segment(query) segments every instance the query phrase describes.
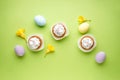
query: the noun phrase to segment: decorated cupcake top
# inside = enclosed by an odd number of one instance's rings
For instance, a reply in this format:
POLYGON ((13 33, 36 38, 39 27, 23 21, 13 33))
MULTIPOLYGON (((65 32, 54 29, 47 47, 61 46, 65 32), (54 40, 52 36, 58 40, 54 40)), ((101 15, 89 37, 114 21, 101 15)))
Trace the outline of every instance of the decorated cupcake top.
POLYGON ((29 37, 27 41, 28 46, 31 50, 36 51, 41 50, 43 47, 43 41, 41 36, 35 35, 33 35, 29 37))
POLYGON ((80 44, 82 47, 83 48, 87 50, 89 50, 91 47, 92 49, 92 47, 94 44, 94 42, 92 38, 88 36, 84 37, 83 37, 80 44))
POLYGON ((61 37, 65 35, 66 30, 64 25, 60 23, 59 23, 55 25, 54 24, 53 31, 54 35, 57 37, 61 37))
POLYGON ((41 44, 40 39, 36 38, 38 37, 34 37, 29 39, 28 43, 31 49, 37 49, 40 45, 41 44))
POLYGON ((64 23, 59 23, 61 22, 55 24, 51 27, 51 31, 52 37, 56 40, 60 40, 68 36, 69 35, 69 31, 67 27, 64 23))
POLYGON ((96 42, 95 38, 91 35, 85 34, 87 35, 84 35, 81 37, 80 38, 78 41, 78 46, 80 49, 81 50, 84 52, 89 52, 93 50, 96 46, 96 42))

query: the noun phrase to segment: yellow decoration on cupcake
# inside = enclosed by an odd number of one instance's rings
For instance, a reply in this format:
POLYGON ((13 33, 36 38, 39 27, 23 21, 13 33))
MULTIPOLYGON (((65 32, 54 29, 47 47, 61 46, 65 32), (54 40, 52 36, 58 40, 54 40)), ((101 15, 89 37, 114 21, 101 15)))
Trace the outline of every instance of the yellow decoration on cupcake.
POLYGON ((25 29, 19 29, 16 33, 16 35, 24 39, 26 39, 26 36, 24 32, 25 32, 25 29))

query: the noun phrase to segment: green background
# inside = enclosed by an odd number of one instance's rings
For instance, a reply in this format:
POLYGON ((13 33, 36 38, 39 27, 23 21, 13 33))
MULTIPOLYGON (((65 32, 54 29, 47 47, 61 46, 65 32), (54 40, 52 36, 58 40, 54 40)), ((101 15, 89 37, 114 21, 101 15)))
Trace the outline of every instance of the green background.
POLYGON ((119 35, 120 27, 120 1, 118 0, 0 0, 0 80, 120 80, 120 33, 119 35), (90 29, 88 33, 92 34, 96 39, 97 43, 97 46, 94 51, 91 52, 86 54, 80 51, 78 47, 77 48, 77 43, 78 39, 82 36, 78 30, 79 23, 78 25, 77 19, 79 15, 83 15, 84 16, 88 19, 92 20, 90 29), (33 53, 28 49, 24 40, 16 36, 16 31, 20 28, 25 28, 27 36, 28 35, 36 33, 43 34, 45 42, 45 49, 37 53, 33 53), (64 39, 60 41, 55 41, 52 37, 50 33, 50 27, 57 22, 64 22, 68 26, 70 33, 70 35, 64 39), (38 27, 34 21, 34 17, 37 15, 42 15, 46 18, 47 22, 46 26, 43 28, 38 27), (102 64, 100 65, 95 62, 95 56, 99 51, 103 51, 105 52, 107 56, 106 61, 102 64), (14 47, 18 44, 24 46, 26 52, 25 56, 21 58, 16 56, 14 51, 14 47), (44 53, 45 55, 46 48, 49 43, 53 45, 55 48, 55 52, 50 54, 49 53, 45 59, 44 57, 44 53))

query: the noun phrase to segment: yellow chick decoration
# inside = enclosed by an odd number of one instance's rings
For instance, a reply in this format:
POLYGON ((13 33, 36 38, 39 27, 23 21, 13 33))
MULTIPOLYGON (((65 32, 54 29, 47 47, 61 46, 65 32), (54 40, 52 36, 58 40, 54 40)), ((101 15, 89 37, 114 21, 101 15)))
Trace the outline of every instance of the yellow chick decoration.
POLYGON ((24 34, 25 30, 26 29, 19 29, 16 33, 16 35, 24 39, 26 39, 25 32, 24 34))
POLYGON ((48 44, 47 49, 45 55, 45 56, 49 53, 56 51, 55 50, 54 46, 53 46, 50 44, 48 44))

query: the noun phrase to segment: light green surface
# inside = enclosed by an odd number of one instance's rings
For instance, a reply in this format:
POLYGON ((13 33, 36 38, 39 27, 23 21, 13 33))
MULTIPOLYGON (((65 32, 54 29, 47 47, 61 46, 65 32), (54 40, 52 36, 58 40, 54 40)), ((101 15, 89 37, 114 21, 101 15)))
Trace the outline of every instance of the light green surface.
POLYGON ((0 80, 120 80, 120 33, 119 35, 120 27, 120 1, 118 0, 57 0, 4 0, 0 0, 0 80), (88 33, 93 34, 97 41, 97 46, 95 50, 90 53, 86 54, 80 51, 77 46, 77 41, 80 36, 81 38, 81 35, 78 30, 78 25, 77 18, 79 15, 83 15, 87 18, 92 20, 90 30, 88 33), (35 33, 39 33, 43 34, 45 42, 45 49, 37 53, 32 53, 34 52, 29 51, 24 40, 20 38, 15 35, 16 31, 20 28, 25 28, 26 32, 27 35, 35 33), (69 29, 70 33, 68 37, 61 41, 55 41, 51 36, 50 31, 50 27, 55 23, 60 21, 66 23, 69 29), (39 14, 42 15, 47 18, 47 24, 44 28, 40 28, 35 24, 34 20, 34 16, 39 14), (106 52, 107 56, 106 60, 104 64, 100 65, 95 62, 95 54, 100 51, 102 51, 106 52), (24 57, 20 58, 16 56, 14 52, 14 48, 16 44, 22 45, 25 47, 26 53, 24 57), (47 44, 51 43, 55 48, 55 52, 53 54, 49 54, 46 58, 43 57, 46 49, 47 44))

